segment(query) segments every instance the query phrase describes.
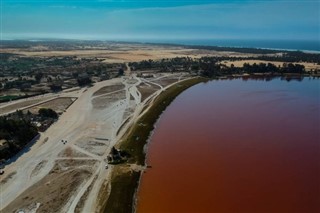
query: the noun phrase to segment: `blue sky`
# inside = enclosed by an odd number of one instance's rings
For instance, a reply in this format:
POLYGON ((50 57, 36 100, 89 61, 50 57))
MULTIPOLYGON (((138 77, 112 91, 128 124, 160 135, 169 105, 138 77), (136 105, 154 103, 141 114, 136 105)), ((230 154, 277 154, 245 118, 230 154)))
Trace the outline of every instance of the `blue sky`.
POLYGON ((1 0, 1 34, 3 39, 26 38, 62 38, 85 39, 130 40, 141 40, 156 39, 160 40, 181 39, 264 39, 319 40, 320 34, 320 5, 319 1, 297 0, 234 1, 192 0, 163 0, 146 0, 142 1, 136 0, 64 0, 1 0))

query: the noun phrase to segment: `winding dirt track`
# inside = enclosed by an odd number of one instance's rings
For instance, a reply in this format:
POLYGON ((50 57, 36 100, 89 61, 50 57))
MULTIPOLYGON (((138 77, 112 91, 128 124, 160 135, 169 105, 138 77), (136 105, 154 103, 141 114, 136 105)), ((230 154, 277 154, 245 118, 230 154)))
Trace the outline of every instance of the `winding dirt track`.
MULTIPOLYGON (((92 94, 103 87, 117 83, 121 83, 123 79, 114 79, 97 83, 93 87, 70 93, 64 94, 64 96, 78 97, 78 99, 59 119, 59 120, 44 133, 30 151, 22 155, 17 161, 12 163, 5 168, 6 174, 13 172, 17 173, 5 184, 1 184, 0 208, 3 209, 23 192, 47 175, 55 165, 55 161, 60 158, 57 155, 67 147, 71 147, 84 154, 91 158, 99 161, 100 165, 94 174, 99 174, 107 178, 109 171, 104 168, 104 156, 99 156, 89 151, 78 146, 77 141, 83 138, 95 137, 97 133, 105 138, 109 138, 110 142, 107 146, 105 153, 108 153, 108 149, 115 143, 114 136, 123 115, 125 108, 116 102, 112 104, 110 108, 103 110, 98 111, 94 110, 91 102, 92 98, 92 94), (99 117, 104 119, 104 125, 111 123, 110 128, 105 130, 103 135, 99 133, 96 129, 89 126, 94 122, 91 117, 99 117), (32 172, 39 163, 44 161, 47 162, 36 175, 31 175, 32 172), (61 140, 68 140, 66 144, 61 143, 61 140), (109 112, 105 117, 105 110, 109 112), (49 139, 44 143, 43 142, 45 138, 49 139)), ((71 213, 81 196, 77 195, 71 204, 71 213)), ((80 195, 93 179, 91 177, 83 186, 80 190, 80 195)), ((69 158, 75 160, 75 158, 71 157, 69 158)), ((0 178, 6 178, 4 176, 0 178)))

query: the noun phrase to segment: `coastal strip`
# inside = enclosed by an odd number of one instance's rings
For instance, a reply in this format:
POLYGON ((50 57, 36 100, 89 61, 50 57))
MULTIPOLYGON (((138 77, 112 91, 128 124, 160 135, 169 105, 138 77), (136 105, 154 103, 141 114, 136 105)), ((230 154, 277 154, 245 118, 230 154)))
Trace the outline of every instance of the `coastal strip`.
MULTIPOLYGON (((120 149, 126 151, 130 156, 129 160, 124 164, 114 165, 112 172, 112 176, 109 190, 104 193, 101 193, 101 196, 108 196, 107 200, 102 203, 103 208, 101 208, 101 212, 116 213, 126 213, 134 211, 134 205, 135 195, 138 187, 141 174, 145 165, 146 154, 144 149, 152 132, 155 124, 159 117, 166 108, 177 96, 185 90, 196 84, 207 81, 207 79, 198 77, 178 82, 163 91, 150 102, 150 105, 141 117, 131 126, 123 137, 119 145, 118 145, 120 149)), ((102 201, 103 202, 103 197, 100 197, 102 201)))

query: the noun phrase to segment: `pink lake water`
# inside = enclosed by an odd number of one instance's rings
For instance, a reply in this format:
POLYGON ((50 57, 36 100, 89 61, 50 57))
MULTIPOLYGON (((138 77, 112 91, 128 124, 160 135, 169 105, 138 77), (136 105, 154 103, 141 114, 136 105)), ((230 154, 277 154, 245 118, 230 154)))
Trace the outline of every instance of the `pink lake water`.
POLYGON ((242 212, 247 213, 312 213, 320 212, 320 109, 319 80, 313 80, 306 78, 302 81, 283 81, 276 79, 271 81, 241 80, 235 80, 213 81, 197 85, 183 92, 167 109, 157 123, 148 148, 147 164, 153 166, 143 174, 138 194, 137 213, 205 213, 209 212, 226 213, 242 212))

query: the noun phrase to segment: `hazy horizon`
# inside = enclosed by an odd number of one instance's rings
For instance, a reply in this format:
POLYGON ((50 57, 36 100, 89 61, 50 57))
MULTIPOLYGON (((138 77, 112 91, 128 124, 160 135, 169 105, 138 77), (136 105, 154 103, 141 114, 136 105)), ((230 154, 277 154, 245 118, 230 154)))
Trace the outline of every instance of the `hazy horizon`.
POLYGON ((319 13, 320 5, 319 1, 276 1, 272 0, 266 1, 214 1, 210 0, 190 1, 156 1, 146 0, 142 1, 134 0, 91 0, 66 1, 40 0, 1 0, 1 39, 61 39, 139 41, 161 40, 228 39, 233 40, 237 39, 268 40, 305 40, 314 41, 319 40, 319 23, 320 18, 319 13))

